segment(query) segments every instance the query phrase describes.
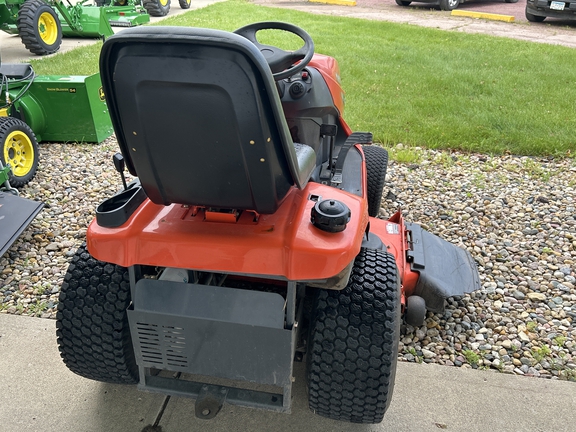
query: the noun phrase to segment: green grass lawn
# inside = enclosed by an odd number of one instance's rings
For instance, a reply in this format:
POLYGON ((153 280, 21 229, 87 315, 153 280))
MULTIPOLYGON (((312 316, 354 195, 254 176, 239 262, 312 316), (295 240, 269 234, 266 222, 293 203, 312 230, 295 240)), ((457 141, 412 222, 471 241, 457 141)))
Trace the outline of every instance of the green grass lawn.
MULTIPOLYGON (((307 30, 315 41, 317 52, 333 56, 338 59, 347 103, 344 117, 353 130, 374 132, 375 140, 388 145, 398 144, 499 154, 506 153, 529 155, 575 155, 576 148, 576 50, 564 47, 532 43, 503 38, 443 31, 401 24, 337 17, 315 15, 296 11, 256 6, 241 0, 232 0, 163 20, 162 25, 195 26, 231 30, 252 22, 270 20, 291 22, 307 30)), ((32 62, 38 74, 89 74, 97 71, 100 44, 32 62)))

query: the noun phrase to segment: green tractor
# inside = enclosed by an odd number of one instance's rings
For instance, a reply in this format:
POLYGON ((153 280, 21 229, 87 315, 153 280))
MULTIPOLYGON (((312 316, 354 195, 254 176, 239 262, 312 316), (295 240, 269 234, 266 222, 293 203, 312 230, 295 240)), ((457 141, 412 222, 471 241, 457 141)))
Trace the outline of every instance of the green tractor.
MULTIPOLYGON (((83 0, 73 5, 69 0, 50 0, 46 2, 42 0, 0 0, 0 29, 10 34, 19 34, 23 43, 30 52, 37 55, 46 55, 55 53, 60 47, 63 36, 73 37, 106 38, 114 33, 110 25, 133 26, 149 22, 150 17, 144 8, 136 4, 136 0, 118 0, 125 5, 102 7, 95 5, 86 5, 87 0, 83 0)), ((152 0, 158 3, 170 0, 152 0)))
MULTIPOLYGON (((167 15, 170 9, 171 4, 171 0, 141 0, 144 7, 151 16, 163 16, 167 15)), ((191 0, 179 0, 179 4, 182 9, 189 9, 191 4, 191 0)))
MULTIPOLYGON (((159 17, 165 16, 169 13, 171 5, 171 0, 95 0, 97 6, 109 8, 110 6, 117 7, 133 5, 135 6, 142 5, 150 16, 159 17)), ((180 9, 189 9, 191 5, 191 0, 179 0, 180 9)))

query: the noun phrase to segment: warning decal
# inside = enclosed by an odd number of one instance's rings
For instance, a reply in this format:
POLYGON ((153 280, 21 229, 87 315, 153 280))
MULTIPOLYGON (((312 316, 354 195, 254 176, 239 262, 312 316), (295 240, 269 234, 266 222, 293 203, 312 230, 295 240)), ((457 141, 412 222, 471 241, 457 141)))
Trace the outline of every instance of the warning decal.
POLYGON ((394 223, 388 223, 387 226, 387 230, 388 234, 399 234, 399 225, 394 223))

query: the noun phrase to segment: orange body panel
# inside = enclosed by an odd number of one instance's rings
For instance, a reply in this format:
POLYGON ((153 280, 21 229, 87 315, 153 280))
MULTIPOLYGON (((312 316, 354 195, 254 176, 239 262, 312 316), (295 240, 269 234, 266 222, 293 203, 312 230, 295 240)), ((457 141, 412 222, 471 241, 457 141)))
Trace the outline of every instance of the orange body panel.
MULTIPOLYGON (((308 66, 309 67, 317 69, 322 75, 331 93, 334 104, 340 115, 342 117, 344 110, 345 103, 344 100, 344 92, 341 86, 341 81, 339 68, 337 62, 334 58, 325 55, 315 54, 314 55, 308 66)), ((351 134, 349 127, 348 129, 347 135, 351 134)))
POLYGON ((396 212, 389 220, 385 220, 370 218, 370 231, 378 236, 386 246, 388 251, 394 255, 401 279, 402 286, 403 306, 405 303, 405 297, 410 297, 413 293, 419 277, 419 273, 411 270, 410 264, 407 260, 406 251, 410 250, 410 245, 408 241, 406 228, 400 212, 396 212))
POLYGON ((334 276, 344 269, 355 257, 359 251, 368 220, 366 199, 331 187, 315 183, 309 183, 304 190, 292 189, 276 213, 269 215, 260 215, 256 222, 253 212, 243 212, 236 223, 206 221, 202 211, 176 204, 165 207, 146 200, 123 226, 116 228, 105 228, 98 225, 95 220, 90 224, 87 235, 89 251, 95 258, 127 267, 135 264, 192 269, 217 272, 279 277, 291 280, 320 280, 334 276), (310 212, 315 203, 309 196, 319 196, 324 199, 331 198, 344 202, 351 209, 351 219, 346 229, 339 233, 327 233, 313 226, 310 221, 310 212))

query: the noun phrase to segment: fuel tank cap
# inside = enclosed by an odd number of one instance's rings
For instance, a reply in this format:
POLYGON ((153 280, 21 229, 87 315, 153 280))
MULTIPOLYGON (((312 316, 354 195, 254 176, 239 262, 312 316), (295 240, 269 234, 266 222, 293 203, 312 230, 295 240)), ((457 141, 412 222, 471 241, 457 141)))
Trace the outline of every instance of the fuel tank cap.
POLYGON ((340 201, 332 199, 323 199, 325 200, 318 201, 311 210, 311 223, 316 227, 324 231, 334 233, 343 231, 346 227, 348 222, 350 221, 351 213, 347 205, 340 201))

